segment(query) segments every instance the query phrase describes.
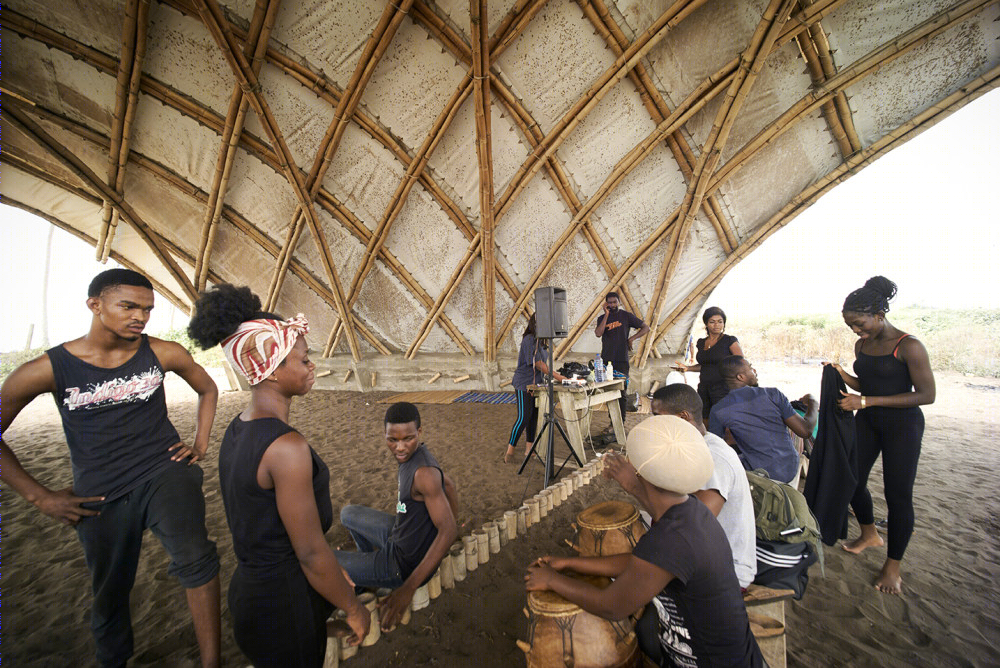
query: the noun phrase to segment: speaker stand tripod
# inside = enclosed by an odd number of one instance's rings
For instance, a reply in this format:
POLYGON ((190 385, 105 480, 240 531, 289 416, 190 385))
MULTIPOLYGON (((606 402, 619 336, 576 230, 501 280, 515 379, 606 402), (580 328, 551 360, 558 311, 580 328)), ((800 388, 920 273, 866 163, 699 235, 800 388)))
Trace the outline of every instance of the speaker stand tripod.
POLYGON ((538 432, 532 445, 518 470, 518 476, 522 473, 534 454, 544 434, 547 438, 547 446, 544 459, 545 469, 542 489, 548 487, 550 481, 561 472, 572 456, 582 468, 583 463, 570 444, 569 438, 562 426, 556 419, 554 409, 555 410, 553 380, 553 339, 542 339, 548 343, 548 369, 547 382, 548 404, 543 426, 538 432), (554 442, 556 429, 569 449, 570 453, 561 465, 559 470, 553 473, 554 465, 554 442))

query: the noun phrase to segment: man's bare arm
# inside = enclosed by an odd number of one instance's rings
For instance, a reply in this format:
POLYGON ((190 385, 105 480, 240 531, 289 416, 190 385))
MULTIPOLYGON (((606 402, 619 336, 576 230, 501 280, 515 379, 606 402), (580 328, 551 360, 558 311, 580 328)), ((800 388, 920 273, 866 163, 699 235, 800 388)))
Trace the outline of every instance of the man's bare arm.
POLYGON ((188 384, 199 396, 196 417, 196 430, 192 448, 187 448, 183 443, 173 446, 177 450, 172 458, 177 462, 189 457, 189 463, 193 463, 205 457, 207 451, 210 434, 217 408, 218 392, 217 386, 205 369, 195 362, 189 352, 177 343, 150 338, 151 347, 165 371, 172 371, 185 380, 188 384))
MULTIPOLYGON (((80 504, 101 501, 104 497, 76 497, 70 488, 54 491, 42 484, 27 472, 4 440, 0 437, 0 478, 29 502, 36 506, 45 514, 67 525, 75 525, 82 517, 97 515, 97 511, 82 508, 80 504)), ((5 436, 8 429, 24 407, 39 395, 57 390, 50 360, 47 355, 42 355, 13 371, 0 389, 0 436, 5 436)))

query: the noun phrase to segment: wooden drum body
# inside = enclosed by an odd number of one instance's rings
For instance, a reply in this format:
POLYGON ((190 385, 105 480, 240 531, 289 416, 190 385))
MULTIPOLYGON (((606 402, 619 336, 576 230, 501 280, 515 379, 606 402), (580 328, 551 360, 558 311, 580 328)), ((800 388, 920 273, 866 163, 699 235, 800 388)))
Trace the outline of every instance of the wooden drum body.
MULTIPOLYGON (((632 617, 618 622, 611 622, 586 612, 552 591, 534 591, 528 593, 528 607, 526 611, 529 618, 528 642, 518 641, 518 645, 525 653, 528 668, 628 668, 641 666, 641 655, 633 628, 632 617)), ((565 574, 603 588, 610 584, 610 578, 570 573, 565 574)))
POLYGON ((633 505, 622 501, 606 501, 586 508, 577 515, 576 532, 574 547, 584 556, 605 556, 632 552, 639 538, 646 533, 637 510, 633 505))

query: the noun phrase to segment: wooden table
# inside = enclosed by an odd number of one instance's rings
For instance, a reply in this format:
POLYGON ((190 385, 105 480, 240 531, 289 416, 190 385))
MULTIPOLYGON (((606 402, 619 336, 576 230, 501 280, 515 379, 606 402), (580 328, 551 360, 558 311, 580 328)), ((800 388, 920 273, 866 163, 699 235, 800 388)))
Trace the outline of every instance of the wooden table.
MULTIPOLYGON (((589 384, 585 386, 570 386, 557 383, 553 385, 554 398, 561 408, 563 419, 563 426, 569 438, 570 445, 582 463, 588 460, 584 447, 585 435, 582 427, 585 419, 589 429, 589 413, 595 407, 607 403, 617 443, 623 447, 626 439, 622 416, 617 402, 625 390, 625 377, 612 380, 589 384)), ((548 409, 548 394, 546 385, 532 385, 527 388, 535 395, 538 417, 535 439, 545 423, 545 414, 548 409)), ((548 434, 537 445, 537 451, 544 459, 547 452, 548 434)))

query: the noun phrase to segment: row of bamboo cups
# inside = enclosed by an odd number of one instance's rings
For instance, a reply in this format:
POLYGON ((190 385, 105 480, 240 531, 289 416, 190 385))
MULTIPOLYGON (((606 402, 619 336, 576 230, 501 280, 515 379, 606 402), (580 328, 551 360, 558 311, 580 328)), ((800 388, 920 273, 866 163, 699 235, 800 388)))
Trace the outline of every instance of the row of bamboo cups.
MULTIPOLYGON (((430 580, 416 590, 410 606, 399 623, 409 624, 412 612, 425 608, 446 589, 454 588, 456 583, 465 580, 468 574, 489 561, 491 554, 496 554, 509 542, 526 533, 529 527, 537 523, 556 507, 560 506, 573 492, 592 481, 603 469, 603 461, 599 456, 562 480, 551 484, 515 510, 508 510, 495 520, 486 522, 482 527, 463 537, 453 545, 430 580)), ((328 643, 324 668, 336 668, 341 662, 358 654, 359 646, 347 644, 351 631, 346 622, 346 613, 338 610, 336 616, 328 622, 328 643)), ((392 592, 388 588, 358 595, 372 614, 370 629, 360 648, 374 645, 382 635, 377 604, 392 592)))

